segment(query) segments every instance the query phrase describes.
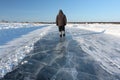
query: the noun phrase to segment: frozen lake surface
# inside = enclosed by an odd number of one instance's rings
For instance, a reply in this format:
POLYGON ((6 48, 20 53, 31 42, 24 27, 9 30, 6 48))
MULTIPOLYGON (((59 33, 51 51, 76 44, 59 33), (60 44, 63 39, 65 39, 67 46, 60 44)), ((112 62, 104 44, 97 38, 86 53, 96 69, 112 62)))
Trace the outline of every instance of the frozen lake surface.
MULTIPOLYGON (((14 69, 12 69, 13 71, 6 74, 2 80, 53 80, 120 80, 120 52, 120 40, 119 33, 117 34, 119 35, 111 34, 113 35, 109 34, 111 32, 107 25, 107 28, 102 26, 103 27, 97 26, 92 26, 92 30, 90 25, 76 25, 72 24, 66 26, 66 37, 61 39, 60 37, 59 39, 59 33, 57 27, 54 25, 49 25, 46 27, 32 31, 30 36, 24 36, 31 39, 31 37, 39 32, 41 34, 38 36, 34 36, 34 38, 36 37, 40 37, 35 39, 31 40, 32 46, 26 45, 28 47, 33 49, 27 49, 29 53, 25 54, 26 50, 22 50, 25 55, 19 60, 19 56, 14 58, 18 58, 18 63, 14 69)), ((118 28, 118 26, 116 32, 119 32, 118 28)), ((14 62, 16 61, 12 60, 10 61, 14 62)), ((8 68, 4 69, 8 71, 8 68)), ((5 46, 0 48, 5 48, 5 46)), ((26 35, 30 35, 30 32, 29 34, 26 35)), ((113 24, 112 27, 113 29, 113 24)), ((3 64, 6 65, 8 64, 3 64)))

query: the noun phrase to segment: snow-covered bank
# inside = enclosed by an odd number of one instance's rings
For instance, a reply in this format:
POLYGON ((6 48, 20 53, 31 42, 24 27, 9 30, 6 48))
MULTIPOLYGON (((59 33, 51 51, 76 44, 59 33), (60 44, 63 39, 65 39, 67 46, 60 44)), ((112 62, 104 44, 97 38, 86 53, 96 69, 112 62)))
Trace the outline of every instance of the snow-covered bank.
POLYGON ((105 34, 109 34, 117 37, 120 37, 120 24, 78 24, 72 25, 74 24, 68 24, 68 26, 75 27, 79 27, 77 28, 88 30, 98 32, 102 32, 103 30, 105 34))
POLYGON ((47 25, 45 24, 40 24, 28 23, 0 23, 0 30, 3 29, 7 29, 20 28, 27 28, 31 27, 40 26, 47 25))
MULTIPOLYGON (((9 72, 14 69, 16 65, 17 66, 18 64, 25 56, 27 54, 33 49, 34 43, 40 39, 45 35, 46 35, 48 30, 50 29, 52 25, 50 26, 45 25, 47 26, 42 28, 40 27, 42 26, 39 26, 40 28, 37 28, 37 29, 30 32, 26 34, 23 34, 23 35, 19 37, 14 39, 15 40, 10 41, 5 45, 0 46, 0 77, 2 77, 8 72, 9 72)), ((19 26, 18 24, 17 28, 21 28, 19 26)), ((8 32, 10 29, 11 27, 7 28, 9 29, 8 32)), ((29 25, 26 26, 29 27, 29 25)), ((31 25, 30 27, 32 28, 31 25)), ((22 25, 21 23, 20 25, 22 25)), ((38 25, 36 26, 38 27, 38 25)), ((33 27, 35 27, 34 25, 33 27)), ((18 29, 20 30, 22 29, 18 29)), ((27 32, 27 29, 26 30, 27 32)))

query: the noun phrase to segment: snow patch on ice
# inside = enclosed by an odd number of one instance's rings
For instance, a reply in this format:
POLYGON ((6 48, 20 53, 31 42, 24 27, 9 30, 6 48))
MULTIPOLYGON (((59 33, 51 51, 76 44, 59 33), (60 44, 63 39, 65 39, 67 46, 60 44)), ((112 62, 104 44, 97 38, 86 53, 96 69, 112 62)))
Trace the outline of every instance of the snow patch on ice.
POLYGON ((40 39, 45 35, 46 35, 49 30, 53 25, 39 29, 33 31, 26 35, 24 35, 21 37, 7 43, 6 45, 0 46, 0 77, 2 77, 8 72, 12 71, 18 64, 19 63, 20 63, 23 58, 32 50, 33 50, 34 44, 34 43, 40 39))

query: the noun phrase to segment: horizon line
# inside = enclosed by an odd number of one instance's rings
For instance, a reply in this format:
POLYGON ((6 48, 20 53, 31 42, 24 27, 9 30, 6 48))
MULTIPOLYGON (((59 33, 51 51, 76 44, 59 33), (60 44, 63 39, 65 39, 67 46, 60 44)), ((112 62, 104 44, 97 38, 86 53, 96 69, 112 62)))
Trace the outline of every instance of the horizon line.
MULTIPOLYGON (((69 25, 69 23, 78 24, 88 24, 99 23, 103 24, 101 23, 107 24, 105 23, 112 24, 110 23, 115 24, 120 24, 120 21, 78 21, 80 22, 77 21, 73 22, 72 20, 71 22, 67 22, 69 25)), ((55 22, 50 21, 52 22, 44 21, 37 21, 33 22, 23 21, 19 22, 15 21, 3 21, 5 22, 0 21, 0 23, 41 23, 45 24, 43 23, 48 24, 55 24, 57 22, 53 21, 55 22)))

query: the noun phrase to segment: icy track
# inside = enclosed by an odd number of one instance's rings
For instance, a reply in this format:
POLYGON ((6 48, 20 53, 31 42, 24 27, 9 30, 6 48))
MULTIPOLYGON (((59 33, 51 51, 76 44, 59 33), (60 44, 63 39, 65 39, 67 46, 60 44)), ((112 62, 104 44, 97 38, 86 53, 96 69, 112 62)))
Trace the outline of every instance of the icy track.
MULTIPOLYGON (((39 40, 47 40, 47 41, 51 40, 51 41, 54 45, 56 43, 57 45, 54 49, 57 51, 57 50, 62 49, 66 49, 65 52, 65 59, 66 64, 61 68, 58 71, 51 79, 52 80, 57 76, 57 74, 61 72, 61 71, 65 71, 69 73, 72 77, 70 80, 79 80, 80 77, 79 76, 81 72, 77 71, 80 70, 78 66, 83 67, 81 66, 82 64, 81 63, 83 63, 81 59, 79 59, 79 55, 83 54, 84 55, 89 55, 89 57, 87 57, 91 62, 89 64, 88 63, 89 62, 85 62, 85 66, 87 63, 88 65, 91 64, 95 61, 103 70, 112 75, 119 77, 120 73, 120 25, 108 24, 70 24, 66 26, 66 39, 63 43, 59 43, 59 38, 57 30, 58 30, 56 26, 54 25, 38 25, 32 24, 34 26, 31 26, 32 25, 30 24, 26 24, 29 25, 32 27, 27 26, 27 28, 31 28, 36 27, 38 28, 29 31, 29 33, 21 34, 21 36, 16 38, 16 36, 12 41, 8 40, 8 43, 5 44, 0 46, 0 77, 3 77, 6 73, 11 71, 15 69, 16 67, 22 60, 27 55, 33 50, 34 50, 34 44, 40 42, 38 43, 43 44, 43 46, 43 47, 39 45, 38 47, 39 47, 45 51, 42 52, 46 52, 45 44, 50 42, 43 43, 39 40), (72 68, 67 68, 64 66, 68 66, 72 68), (58 40, 58 44, 55 41, 58 40), (81 60, 81 61, 79 65, 79 60, 81 60), (75 52, 77 53, 72 53, 75 52), (78 67, 77 69, 75 68, 78 67)), ((4 28, 3 26, 7 24, 0 24, 2 25, 1 29, 0 30, 1 31, 5 29, 12 30, 9 28, 13 28, 12 29, 15 27, 10 27, 4 28)), ((100 72, 103 73, 101 72, 103 71, 98 71, 97 76, 98 74, 99 80, 106 80, 103 78, 99 78, 105 76, 103 75, 99 75, 100 72)), ((19 23, 20 24, 8 24, 9 25, 16 25, 18 29, 19 27, 17 26, 22 25, 21 27, 25 29, 26 27, 19 23)), ((50 54, 55 56, 55 60, 58 59, 64 55, 60 54, 59 56, 52 54, 50 54)), ((52 65, 54 61, 54 58, 52 58, 50 63, 44 64, 45 65, 52 65)), ((96 70, 100 70, 99 69, 96 64, 96 70)), ((28 62, 26 61, 25 61, 21 63, 23 64, 28 62)), ((87 73, 83 73, 81 74, 88 75, 87 73)), ((93 76, 94 78, 94 75, 89 74, 89 76, 93 76)), ((81 57, 83 59, 87 58, 83 56, 83 58, 81 57)), ((119 80, 120 78, 116 79, 114 80, 119 80)), ((38 72, 36 73, 43 74, 39 72, 38 72)), ((64 65, 64 62, 61 62, 61 64, 63 63, 64 65)), ((87 66, 86 69, 89 69, 87 66)), ((98 79, 94 79, 92 80, 96 80, 98 79)), ((2 33, 6 34, 3 32, 2 32, 2 33)), ((112 80, 112 79, 113 78, 109 79, 112 80)), ((64 53, 64 52, 60 52, 63 53, 64 53)), ((110 78, 105 78, 108 79, 110 78)))

